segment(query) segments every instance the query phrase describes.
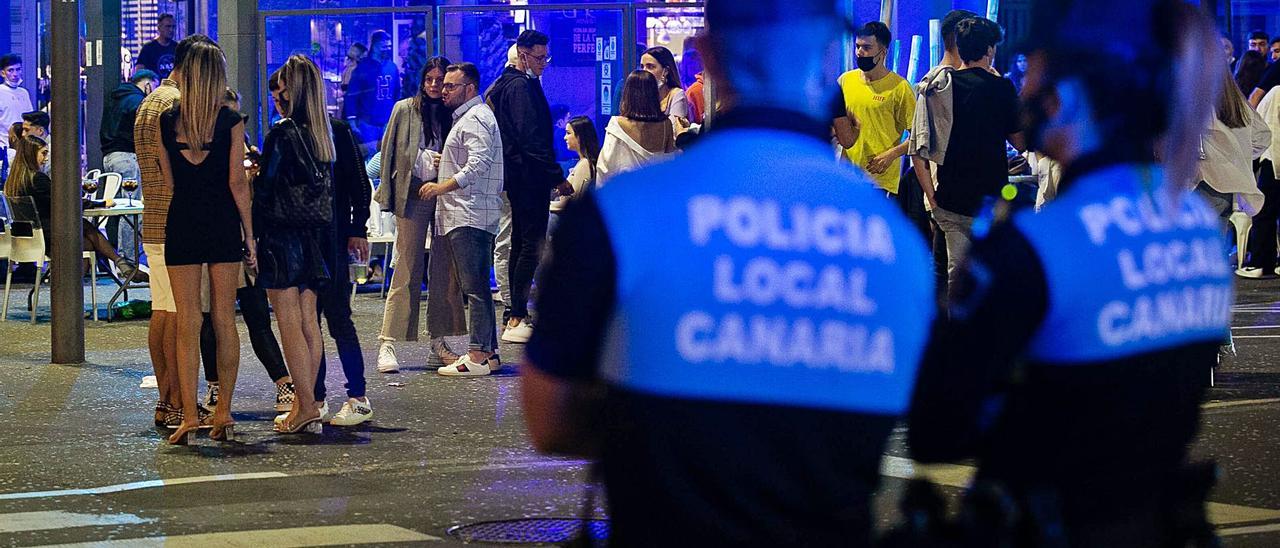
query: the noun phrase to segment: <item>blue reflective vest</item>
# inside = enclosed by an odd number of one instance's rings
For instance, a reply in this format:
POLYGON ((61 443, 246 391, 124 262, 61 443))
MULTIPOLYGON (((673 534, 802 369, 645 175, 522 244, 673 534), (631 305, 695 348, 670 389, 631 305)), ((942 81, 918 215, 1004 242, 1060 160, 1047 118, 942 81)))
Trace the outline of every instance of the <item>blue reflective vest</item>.
POLYGON ((1163 174, 1159 168, 1141 165, 1120 165, 1089 174, 1073 184, 1071 190, 1037 214, 1024 211, 1013 220, 1042 261, 1048 289, 1048 313, 1029 347, 1029 358, 1041 363, 1067 365, 1121 359, 1193 343, 1227 340, 1233 299, 1231 268, 1225 256, 1221 219, 1198 197, 1188 193, 1175 202, 1162 186, 1163 174))
POLYGON ((764 129, 726 129, 703 140, 695 149, 671 161, 617 177, 597 193, 597 201, 615 253, 617 268, 617 302, 604 345, 601 374, 614 387, 661 396, 731 402, 811 407, 892 415, 905 411, 934 312, 932 275, 923 240, 891 201, 885 199, 862 173, 832 162, 829 148, 817 139, 790 132, 764 129))

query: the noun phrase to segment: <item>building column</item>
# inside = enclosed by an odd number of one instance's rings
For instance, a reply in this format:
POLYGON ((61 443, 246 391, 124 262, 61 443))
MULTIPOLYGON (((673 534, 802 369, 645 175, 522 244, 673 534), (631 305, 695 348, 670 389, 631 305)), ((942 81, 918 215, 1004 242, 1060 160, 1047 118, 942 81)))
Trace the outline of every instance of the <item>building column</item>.
POLYGON ((121 80, 120 56, 121 40, 121 0, 83 0, 83 8, 86 13, 102 15, 98 17, 89 17, 85 22, 87 33, 85 51, 92 56, 85 60, 86 93, 85 114, 85 143, 87 163, 92 169, 102 167, 101 141, 99 133, 104 105, 109 95, 121 80))
POLYGON ((258 78, 259 51, 258 47, 259 33, 259 16, 256 2, 218 2, 218 36, 213 37, 219 42, 227 59, 228 85, 241 94, 241 112, 249 114, 246 129, 252 137, 258 134, 258 122, 260 114, 260 92, 258 78))
POLYGON ((44 227, 47 238, 52 238, 50 256, 52 305, 51 346, 52 364, 80 364, 85 360, 81 221, 82 217, 80 194, 80 150, 81 146, 80 101, 81 40, 79 34, 81 3, 72 1, 58 1, 51 4, 50 36, 52 75, 51 133, 58 137, 52 140, 51 160, 53 187, 50 227, 44 227))

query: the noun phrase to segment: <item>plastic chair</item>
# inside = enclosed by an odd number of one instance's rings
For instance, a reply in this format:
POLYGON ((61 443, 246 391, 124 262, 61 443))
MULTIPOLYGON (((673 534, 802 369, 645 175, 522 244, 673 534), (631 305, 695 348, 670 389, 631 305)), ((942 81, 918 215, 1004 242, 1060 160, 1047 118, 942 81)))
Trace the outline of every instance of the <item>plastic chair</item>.
MULTIPOLYGON (((37 271, 32 300, 31 323, 35 324, 41 285, 45 272, 45 265, 50 261, 45 254, 45 239, 44 232, 33 197, 22 197, 9 203, 6 209, 10 210, 11 218, 7 223, 6 232, 10 237, 9 263, 7 268, 3 309, 0 321, 7 321, 9 309, 13 266, 17 264, 30 263, 36 265, 37 271)), ((93 309, 92 317, 94 321, 99 321, 96 297, 96 253, 92 251, 84 251, 82 257, 89 260, 91 276, 91 302, 93 309)))
POLYGON ((8 260, 11 249, 11 239, 7 227, 9 223, 10 215, 7 201, 0 192, 0 259, 8 260))

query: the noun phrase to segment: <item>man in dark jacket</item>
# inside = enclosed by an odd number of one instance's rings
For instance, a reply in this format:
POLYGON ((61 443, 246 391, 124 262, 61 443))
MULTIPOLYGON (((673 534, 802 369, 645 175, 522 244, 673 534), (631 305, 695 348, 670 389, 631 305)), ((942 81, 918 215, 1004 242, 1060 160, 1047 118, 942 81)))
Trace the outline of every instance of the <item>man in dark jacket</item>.
POLYGON ((360 60, 354 70, 344 97, 342 116, 351 126, 364 150, 371 155, 377 149, 395 102, 399 99, 399 70, 393 60, 392 36, 384 30, 377 30, 370 34, 370 50, 368 56, 360 60))
POLYGON ((490 89, 486 100, 496 115, 503 143, 505 168, 504 189, 511 204, 512 216, 512 234, 508 266, 511 286, 511 300, 508 319, 502 337, 504 342, 525 343, 532 333, 527 307, 529 293, 547 230, 551 190, 557 189, 564 195, 573 193, 555 156, 550 108, 539 79, 549 63, 548 36, 536 30, 525 30, 517 39, 516 47, 523 70, 509 65, 490 89))
MULTIPOLYGON (((365 392, 364 361, 356 330, 351 318, 352 313, 350 303, 351 290, 348 266, 350 259, 357 259, 367 264, 370 248, 367 238, 366 224, 370 215, 371 185, 364 168, 363 153, 353 129, 345 122, 331 119, 336 155, 333 171, 335 213, 332 236, 326 259, 332 281, 318 297, 318 304, 331 336, 337 347, 345 378, 348 399, 332 417, 329 423, 339 426, 352 426, 373 418, 373 411, 365 392)), ((317 401, 323 402, 326 394, 324 383, 326 363, 322 356, 315 392, 317 401)))
MULTIPOLYGON (((129 82, 122 82, 111 93, 109 99, 104 105, 100 129, 101 151, 103 155, 103 167, 105 171, 119 173, 123 180, 140 181, 139 166, 134 145, 134 124, 141 101, 160 83, 160 77, 150 70, 143 69, 136 72, 129 82)), ((122 248, 134 253, 136 248, 135 235, 132 229, 120 230, 120 243, 122 248)), ((112 217, 108 224, 108 234, 115 234, 119 226, 119 217, 112 217)))

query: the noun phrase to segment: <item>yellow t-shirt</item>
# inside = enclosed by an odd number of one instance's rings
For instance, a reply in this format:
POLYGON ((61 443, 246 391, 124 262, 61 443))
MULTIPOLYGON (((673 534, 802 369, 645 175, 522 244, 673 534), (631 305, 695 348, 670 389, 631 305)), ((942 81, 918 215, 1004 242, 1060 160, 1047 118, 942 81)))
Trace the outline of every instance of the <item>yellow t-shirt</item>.
MULTIPOLYGON (((860 125, 860 134, 854 145, 845 151, 846 156, 852 163, 865 169, 870 160, 879 154, 901 143, 903 134, 911 126, 915 108, 915 96, 911 86, 904 78, 892 72, 878 80, 871 82, 866 81, 861 70, 855 69, 842 75, 839 80, 847 113, 855 117, 860 125)), ((881 174, 868 174, 880 187, 895 194, 899 191, 900 166, 896 163, 881 174)))

